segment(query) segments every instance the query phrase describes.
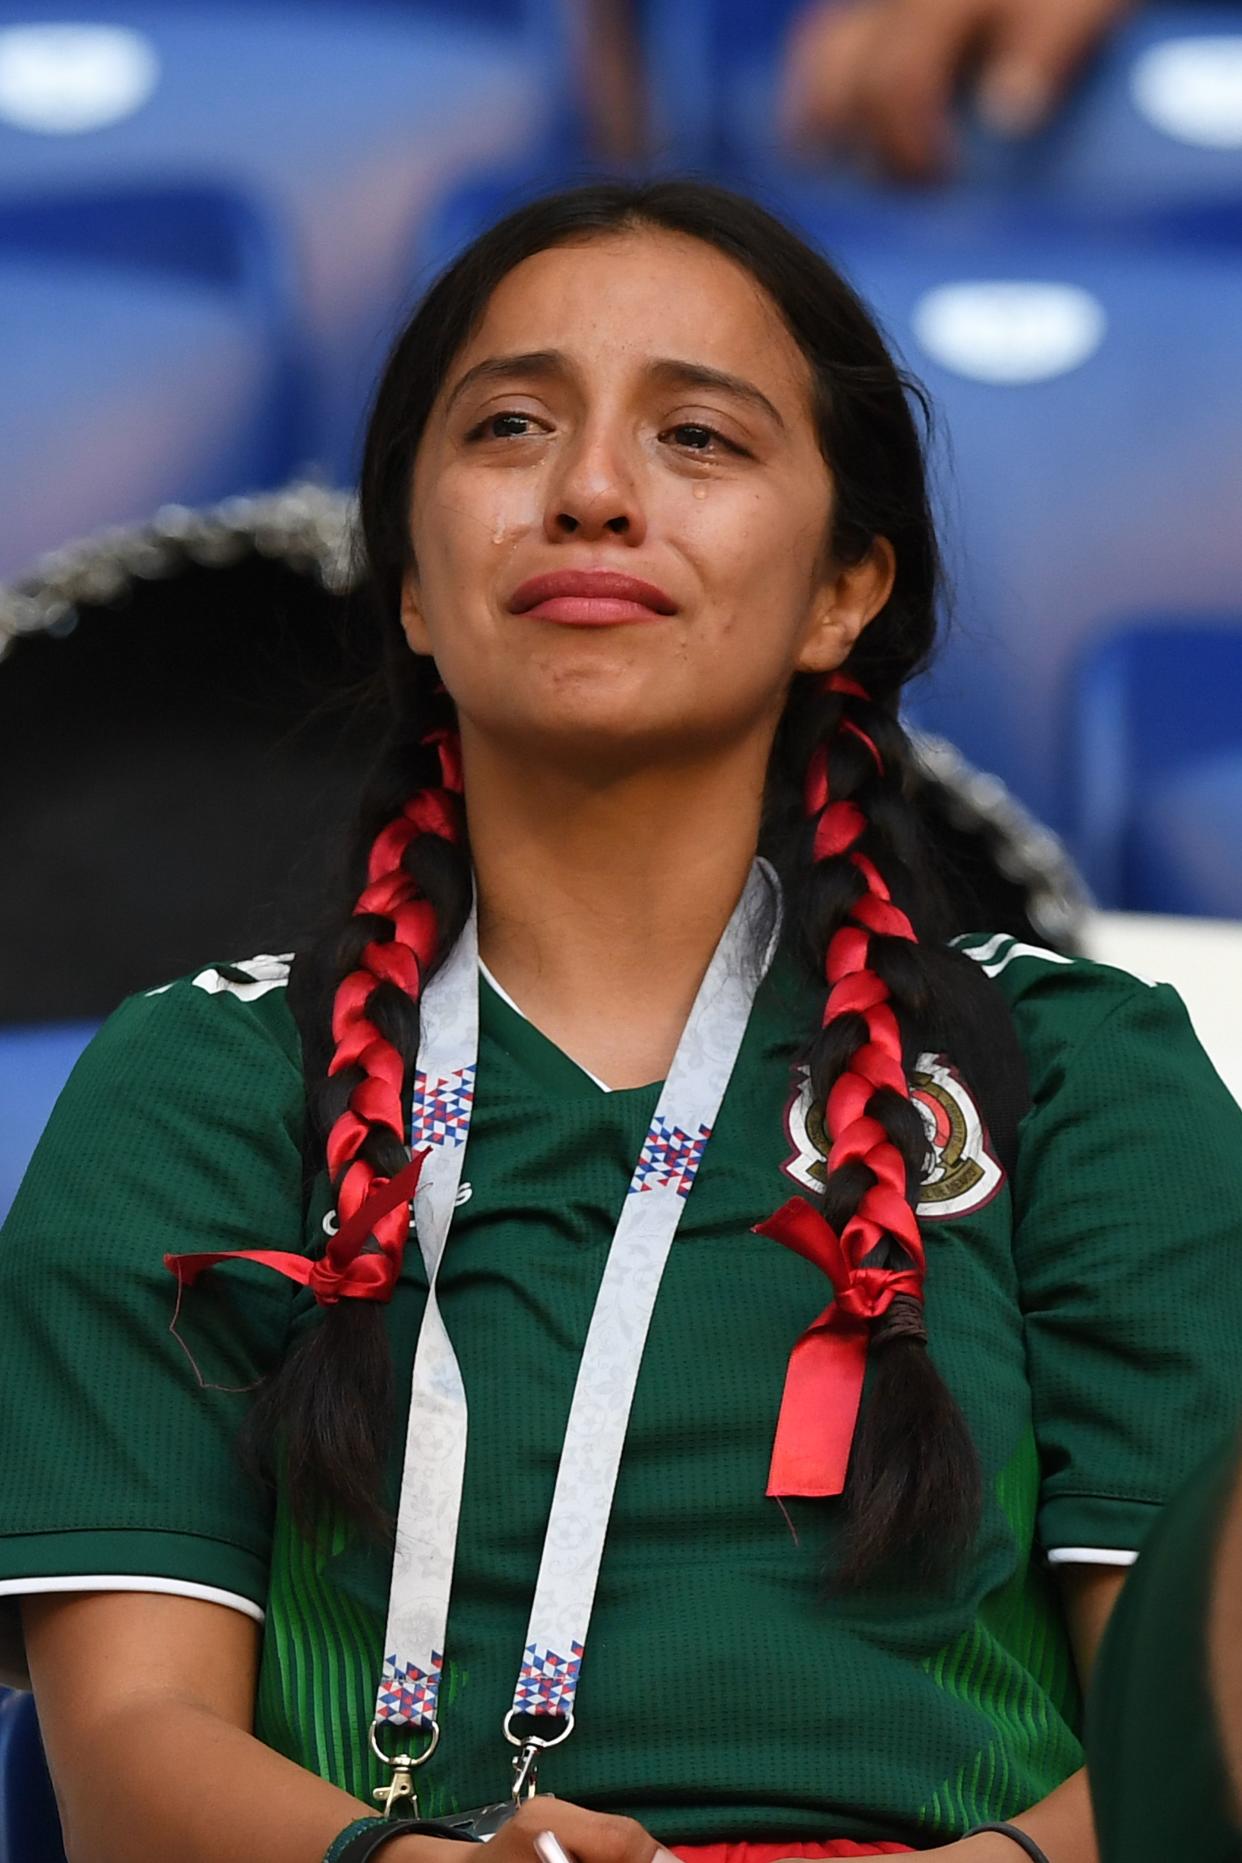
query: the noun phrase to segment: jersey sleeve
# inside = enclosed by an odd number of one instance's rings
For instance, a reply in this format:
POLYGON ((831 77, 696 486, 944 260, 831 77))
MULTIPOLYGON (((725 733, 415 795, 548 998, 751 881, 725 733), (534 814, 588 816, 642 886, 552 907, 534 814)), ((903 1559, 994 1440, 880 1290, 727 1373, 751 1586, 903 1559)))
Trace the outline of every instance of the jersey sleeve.
POLYGON ((21 1679, 17 1602, 22 1593, 76 1588, 166 1590, 216 1599, 261 1617, 266 1594, 271 1519, 266 1493, 242 1469, 236 1443, 251 1389, 282 1356, 295 1292, 290 1282, 249 1263, 224 1263, 181 1294, 164 1254, 259 1247, 304 1249, 300 1149, 303 1094, 297 1038, 279 985, 215 970, 123 1004, 86 1049, 63 1091, 0 1235, 0 1360, 6 1389, 0 1412, 0 1659, 10 1679, 21 1679))
POLYGON ((1051 1560, 1134 1555, 1160 1509, 1190 1470, 1242 1416, 1242 1112, 1210 1064, 1175 990, 1096 963, 1048 964, 1014 1009, 1031 1064, 1033 1102, 1022 1131, 1015 1185, 1015 1249, 1042 1476, 1038 1537, 1051 1560))

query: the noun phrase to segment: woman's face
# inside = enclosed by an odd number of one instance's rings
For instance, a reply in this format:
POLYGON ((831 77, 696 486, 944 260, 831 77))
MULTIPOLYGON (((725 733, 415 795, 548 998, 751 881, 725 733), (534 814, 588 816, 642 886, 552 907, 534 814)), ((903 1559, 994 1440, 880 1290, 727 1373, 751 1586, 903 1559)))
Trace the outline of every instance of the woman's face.
POLYGON ((583 773, 658 757, 696 756, 748 735, 766 752, 793 672, 836 667, 891 587, 891 550, 882 540, 864 563, 845 570, 826 560, 833 490, 812 422, 810 369, 771 301, 744 268, 704 242, 660 230, 639 230, 545 250, 517 265, 496 288, 480 326, 452 364, 420 443, 413 477, 411 523, 417 570, 406 577, 402 619, 414 650, 433 654, 469 739, 474 733, 545 756, 567 755, 583 773), (531 579, 568 571, 612 571, 652 586, 656 605, 609 606, 607 587, 532 601, 531 579))

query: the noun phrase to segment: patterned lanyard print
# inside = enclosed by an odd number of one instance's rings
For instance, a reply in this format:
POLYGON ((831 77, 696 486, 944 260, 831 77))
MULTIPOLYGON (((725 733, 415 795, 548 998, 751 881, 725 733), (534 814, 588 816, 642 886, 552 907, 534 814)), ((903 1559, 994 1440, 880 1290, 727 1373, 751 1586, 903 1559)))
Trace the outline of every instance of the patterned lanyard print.
MULTIPOLYGON (((757 861, 700 986, 630 1182, 600 1284, 576 1380, 516 1686, 503 1731, 529 1762, 552 1739, 519 1738, 511 1724, 518 1715, 561 1721, 560 1740, 571 1730, 574 1702, 635 1384, 664 1267, 742 1042, 756 990, 771 961, 779 929, 779 892, 770 868, 757 861), (773 925, 762 960, 752 961, 753 927, 763 921, 773 925)), ((458 1363, 441 1316, 436 1294, 468 1137, 478 1049, 477 931, 473 914, 448 959, 424 992, 410 1149, 422 1162, 413 1208, 429 1284, 415 1356, 383 1664, 372 1732, 372 1745, 389 1766, 420 1762, 388 1758, 375 1737, 382 1726, 410 1727, 430 1737, 421 1759, 428 1758, 438 1739, 437 1711, 465 1465, 468 1405, 458 1363)))

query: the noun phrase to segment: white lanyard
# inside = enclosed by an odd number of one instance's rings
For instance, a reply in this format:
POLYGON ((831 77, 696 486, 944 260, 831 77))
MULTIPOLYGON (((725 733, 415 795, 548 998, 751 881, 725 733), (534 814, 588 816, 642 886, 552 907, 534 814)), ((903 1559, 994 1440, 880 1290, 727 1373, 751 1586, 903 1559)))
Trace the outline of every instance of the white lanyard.
MULTIPOLYGON (((567 1737, 634 1391, 663 1269, 739 1051, 757 989, 770 964, 779 932, 779 890, 770 866, 757 860, 699 988, 631 1179, 602 1276, 575 1384, 516 1687, 504 1724, 505 1738, 520 1749, 514 1793, 530 1788, 537 1751, 567 1737), (563 1721, 551 1738, 512 1732, 515 1716, 563 1721), (761 961, 752 961, 753 927, 765 915, 772 926, 761 961)), ((414 1201, 414 1217, 428 1282, 426 1307, 416 1347, 381 1679, 371 1735, 373 1749, 397 1774, 377 1797, 412 1800, 409 1770, 429 1758, 439 1739, 437 1711, 465 1467, 468 1406, 460 1369, 440 1312, 436 1289, 457 1194, 473 1102, 478 1049, 478 964, 476 918, 473 910, 462 935, 423 995, 411 1125, 411 1152, 426 1154, 414 1201), (413 1726, 431 1738, 419 1756, 387 1756, 375 1737, 381 1725, 413 1726)))

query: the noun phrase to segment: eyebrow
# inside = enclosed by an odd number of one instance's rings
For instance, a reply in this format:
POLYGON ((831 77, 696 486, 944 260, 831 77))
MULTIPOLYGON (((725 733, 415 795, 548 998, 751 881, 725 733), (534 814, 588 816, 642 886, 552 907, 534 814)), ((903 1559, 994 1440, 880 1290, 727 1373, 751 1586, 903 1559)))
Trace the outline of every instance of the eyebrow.
MULTIPOLYGON (((764 413, 782 432, 786 424, 775 405, 754 385, 743 378, 704 364, 676 358, 660 358, 651 362, 644 371, 652 381, 672 386, 683 385, 718 389, 746 402, 764 413)), ((446 416, 465 391, 480 381, 502 379, 523 375, 545 379, 572 374, 572 367, 562 351, 542 350, 487 358, 467 370, 451 391, 445 406, 446 416)))
POLYGON ((466 371, 453 388, 445 405, 446 416, 466 390, 481 381, 524 375, 545 378, 566 372, 565 360, 560 352, 545 350, 498 356, 482 360, 466 371))
POLYGON ((672 386, 681 385, 715 388, 744 401, 762 411, 781 431, 785 431, 785 423, 775 404, 753 384, 742 378, 707 365, 679 359, 660 359, 650 365, 648 372, 653 379, 672 386))

